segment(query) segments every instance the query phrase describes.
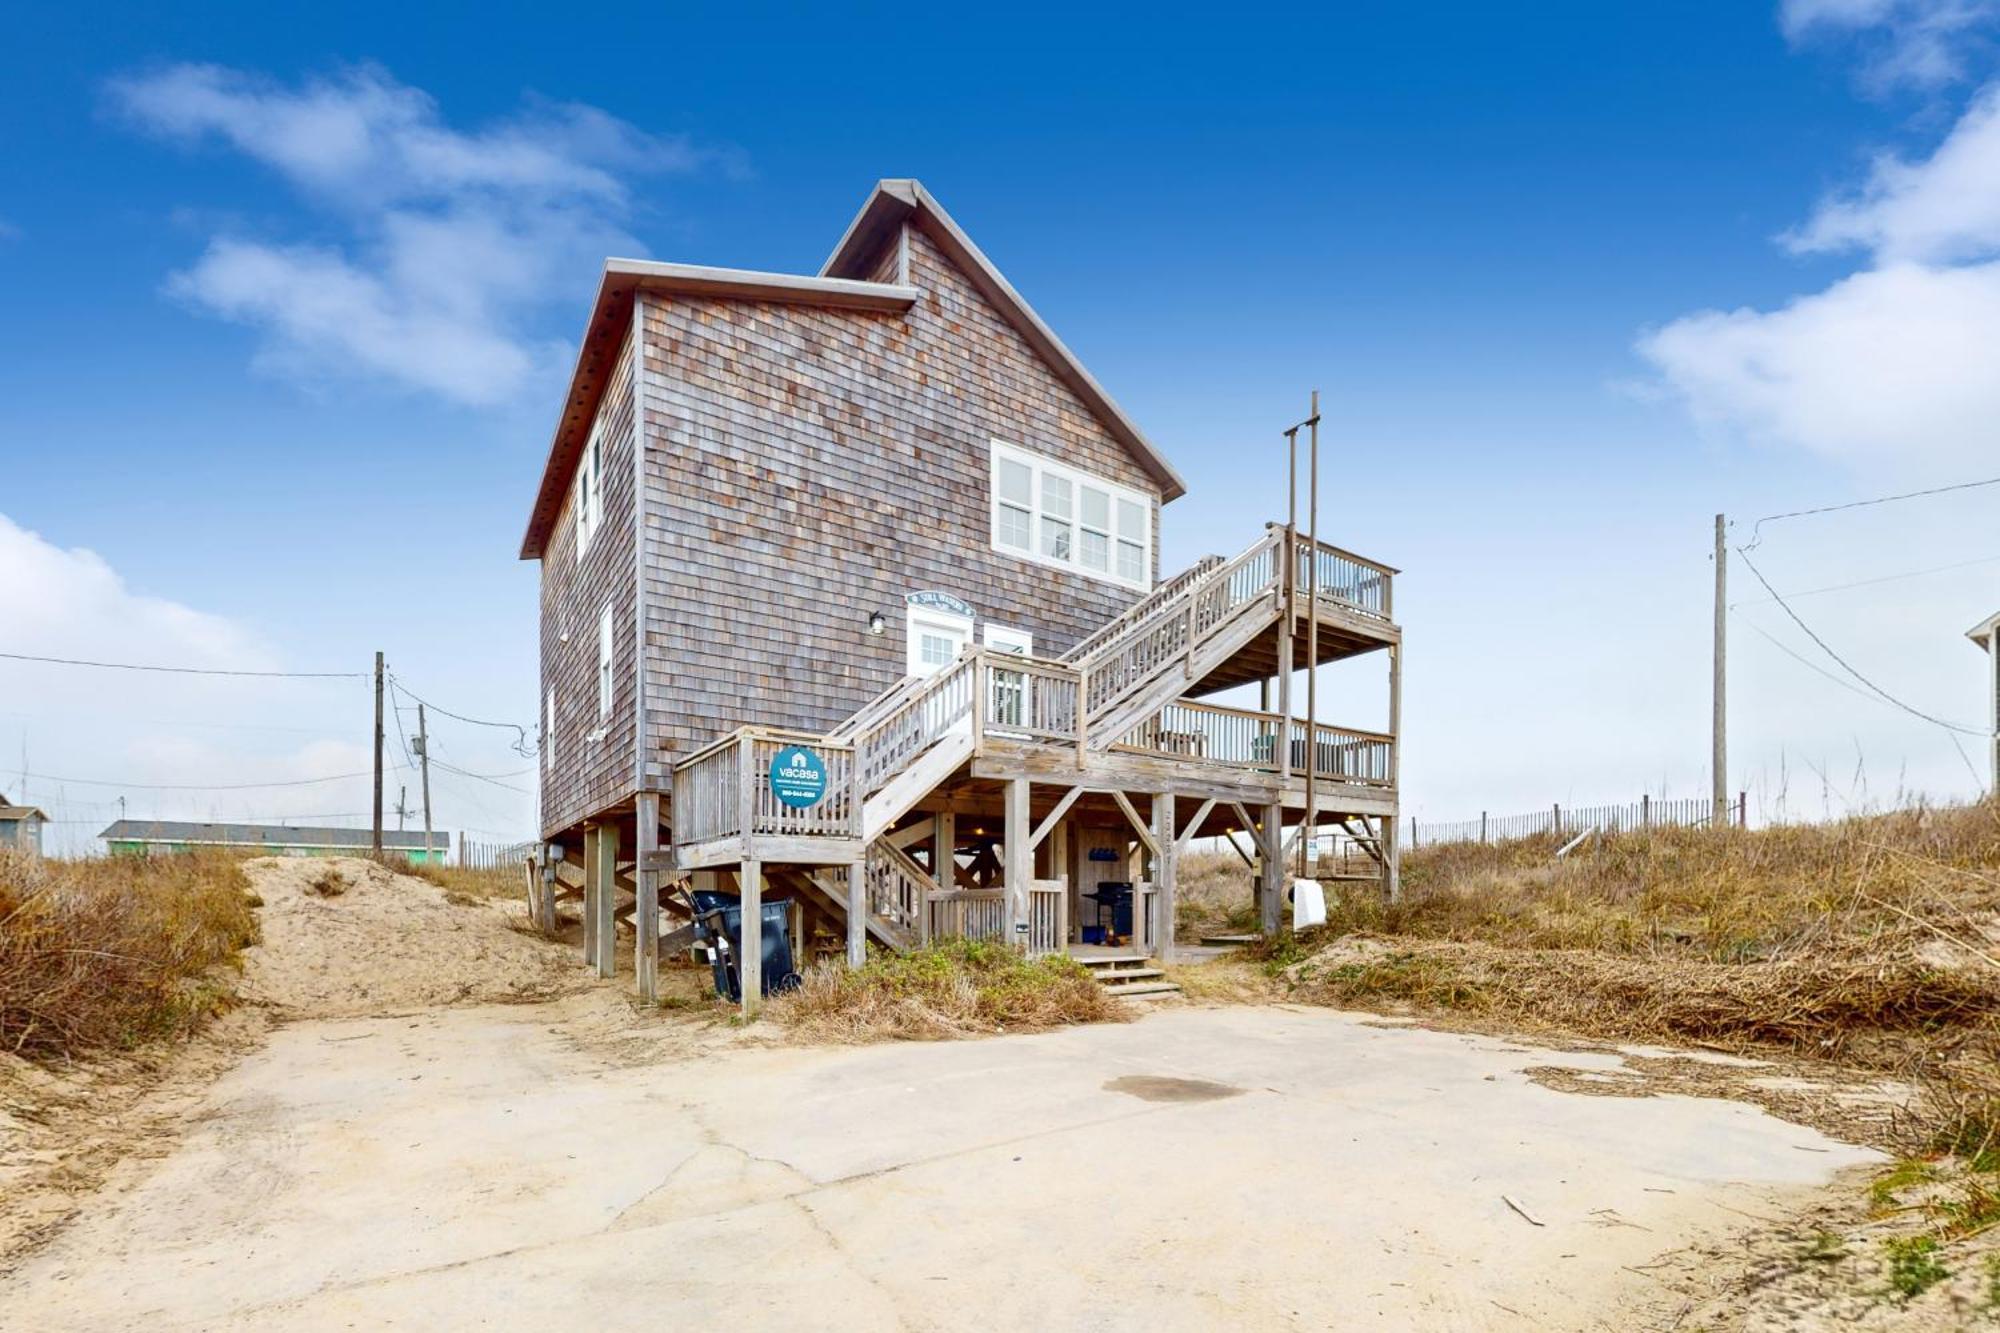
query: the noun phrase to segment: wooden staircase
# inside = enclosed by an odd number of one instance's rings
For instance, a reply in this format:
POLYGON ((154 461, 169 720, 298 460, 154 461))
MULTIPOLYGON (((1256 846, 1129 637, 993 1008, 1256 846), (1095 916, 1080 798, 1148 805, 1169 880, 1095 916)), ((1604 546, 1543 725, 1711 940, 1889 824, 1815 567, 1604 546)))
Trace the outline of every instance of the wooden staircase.
POLYGON ((1107 993, 1121 997, 1153 999, 1182 992, 1177 983, 1166 980, 1164 970, 1152 964, 1152 960, 1141 954, 1090 956, 1077 959, 1093 974, 1097 982, 1107 993))

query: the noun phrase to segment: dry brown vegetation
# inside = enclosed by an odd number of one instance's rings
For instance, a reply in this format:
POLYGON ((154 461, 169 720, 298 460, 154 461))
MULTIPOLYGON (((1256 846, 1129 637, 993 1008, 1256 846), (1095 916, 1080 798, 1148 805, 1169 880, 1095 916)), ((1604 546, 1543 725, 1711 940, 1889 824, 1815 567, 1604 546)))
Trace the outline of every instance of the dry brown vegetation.
POLYGON ((452 865, 433 865, 406 862, 399 858, 385 861, 390 870, 422 879, 444 890, 448 901, 463 905, 473 902, 513 899, 526 900, 524 873, 519 866, 475 868, 452 865))
POLYGON ((1593 1035, 1775 1044, 1879 1067, 1992 1066, 2000 1030, 2000 803, 1917 809, 1831 824, 1746 831, 1674 829, 1606 837, 1558 862, 1553 839, 1436 848, 1406 858, 1404 901, 1389 905, 1376 893, 1345 892, 1331 907, 1327 930, 1284 945, 1301 990, 1341 1003, 1371 995, 1550 1024, 1593 1035), (1309 956, 1339 936, 1368 938, 1374 946, 1309 956))
POLYGON ((1176 890, 1176 938, 1192 942, 1204 934, 1254 932, 1260 927, 1249 870, 1240 856, 1224 850, 1190 853, 1180 861, 1176 890))
POLYGON ((185 1034, 225 1005, 233 992, 236 955, 256 938, 255 902, 238 859, 221 855, 57 861, 0 854, 0 1050, 43 1063, 102 1050, 128 1048, 149 1039, 185 1034))
POLYGON ((946 1039, 986 1033, 1034 1031, 1072 1024, 1123 1019, 1126 1011, 1076 961, 1059 954, 1031 960, 1001 942, 950 940, 904 954, 876 954, 858 971, 832 961, 808 969, 798 990, 771 1000, 768 1013, 808 1040, 840 1042, 946 1039))

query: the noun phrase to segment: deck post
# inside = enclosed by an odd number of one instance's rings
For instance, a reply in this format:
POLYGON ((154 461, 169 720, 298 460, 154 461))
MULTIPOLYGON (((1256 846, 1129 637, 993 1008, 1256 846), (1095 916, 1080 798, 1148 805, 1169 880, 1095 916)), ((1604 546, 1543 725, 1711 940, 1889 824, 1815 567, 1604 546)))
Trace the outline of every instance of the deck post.
POLYGON ((1175 922, 1178 846, 1175 828, 1176 815, 1175 798, 1171 793, 1154 794, 1151 812, 1154 838, 1157 848, 1153 875, 1156 891, 1154 897, 1156 920, 1152 923, 1157 957, 1164 962, 1175 961, 1175 922))
MULTIPOLYGON (((956 887, 955 881, 953 851, 956 839, 955 813, 949 811, 934 813, 932 820, 932 877, 941 892, 952 892, 956 887)), ((933 926, 929 904, 925 903, 920 913, 919 932, 920 941, 925 944, 932 942, 933 926)))
POLYGON ((615 975, 615 936, 616 876, 619 841, 618 826, 612 822, 598 825, 596 832, 598 847, 596 864, 594 905, 597 925, 594 934, 595 956, 593 960, 598 977, 608 979, 615 975))
POLYGON ((1260 816, 1263 825, 1259 839, 1261 860, 1260 907, 1262 930, 1265 935, 1275 935, 1281 927, 1285 860, 1283 842, 1282 805, 1274 804, 1263 807, 1260 816))
POLYGON ((598 848, 595 824, 586 823, 582 831, 583 869, 582 902, 582 962, 587 967, 593 965, 597 956, 595 942, 598 918, 595 906, 596 896, 598 848))
POLYGON ((762 941, 761 918, 762 866, 759 860, 743 860, 739 868, 739 901, 741 909, 741 922, 738 970, 741 987, 741 1013, 746 1018, 754 1015, 762 1004, 762 941))
POLYGON ((1278 725, 1277 745, 1280 781, 1288 784, 1292 774, 1292 679, 1293 673, 1292 626, 1289 615, 1281 629, 1278 645, 1278 710, 1281 720, 1278 725))
POLYGON ((635 851, 635 972, 637 993, 641 1003, 651 1005, 658 1002, 659 922, 659 885, 662 872, 651 865, 652 855, 659 848, 660 798, 656 792, 641 792, 636 799, 637 831, 635 851))
POLYGON ((1030 782, 1026 777, 1008 779, 1005 798, 1004 855, 1004 886, 1007 897, 1011 937, 1024 935, 1028 920, 1027 910, 1032 866, 1030 807, 1030 782))
POLYGON ((847 884, 848 906, 846 929, 846 949, 848 966, 859 969, 866 962, 866 924, 869 911, 865 853, 863 858, 847 865, 847 884))

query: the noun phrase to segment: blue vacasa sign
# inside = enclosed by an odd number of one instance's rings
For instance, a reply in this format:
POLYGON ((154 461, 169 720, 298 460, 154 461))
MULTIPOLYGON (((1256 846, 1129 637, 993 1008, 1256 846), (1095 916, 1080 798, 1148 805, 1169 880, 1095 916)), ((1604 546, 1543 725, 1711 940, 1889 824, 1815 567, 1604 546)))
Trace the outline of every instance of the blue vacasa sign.
POLYGON ((825 796, 827 776, 825 763, 812 751, 797 746, 779 751, 772 761, 769 776, 771 788, 781 803, 789 807, 804 808, 816 804, 825 796))

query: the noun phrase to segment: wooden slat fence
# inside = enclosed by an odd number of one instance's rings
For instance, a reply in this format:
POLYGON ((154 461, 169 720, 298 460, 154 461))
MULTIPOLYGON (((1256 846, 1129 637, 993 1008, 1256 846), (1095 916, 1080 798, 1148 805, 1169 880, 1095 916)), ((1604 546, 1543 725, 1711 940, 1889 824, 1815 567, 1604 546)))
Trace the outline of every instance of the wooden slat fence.
POLYGON ((953 889, 930 894, 931 938, 997 939, 1005 937, 1007 930, 1006 892, 1002 889, 953 889))
POLYGON ((474 869, 516 869, 537 852, 540 844, 534 840, 512 843, 487 842, 470 839, 460 833, 458 843, 457 865, 474 869))
POLYGON ((1027 951, 1031 958, 1065 951, 1068 937, 1067 905, 1068 897, 1066 877, 1048 880, 1033 880, 1029 885, 1027 951))
MULTIPOLYGON (((1407 845, 1412 848, 1450 843, 1496 843, 1543 835, 1569 836, 1593 829, 1605 832, 1629 832, 1654 827, 1700 827, 1715 824, 1715 805, 1709 798, 1662 799, 1645 796, 1636 803, 1579 807, 1552 806, 1538 811, 1505 815, 1481 814, 1478 818, 1449 821, 1422 821, 1413 816, 1408 820, 1407 845)), ((1738 827, 1747 826, 1747 795, 1741 793, 1723 806, 1727 822, 1738 827)))

